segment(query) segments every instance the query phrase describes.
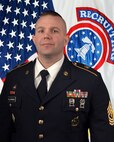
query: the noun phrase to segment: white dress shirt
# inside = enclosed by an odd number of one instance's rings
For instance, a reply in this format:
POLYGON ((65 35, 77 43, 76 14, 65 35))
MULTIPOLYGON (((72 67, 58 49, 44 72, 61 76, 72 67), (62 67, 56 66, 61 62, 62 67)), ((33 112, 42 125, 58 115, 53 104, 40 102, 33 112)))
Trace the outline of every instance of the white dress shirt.
MULTIPOLYGON (((49 92, 50 86, 51 88, 52 83, 54 80, 62 65, 64 60, 64 55, 62 58, 50 67, 47 69, 46 69, 49 73, 49 75, 47 77, 47 89, 49 92)), ((45 69, 39 61, 37 57, 35 65, 35 87, 37 88, 41 80, 40 72, 45 69)))

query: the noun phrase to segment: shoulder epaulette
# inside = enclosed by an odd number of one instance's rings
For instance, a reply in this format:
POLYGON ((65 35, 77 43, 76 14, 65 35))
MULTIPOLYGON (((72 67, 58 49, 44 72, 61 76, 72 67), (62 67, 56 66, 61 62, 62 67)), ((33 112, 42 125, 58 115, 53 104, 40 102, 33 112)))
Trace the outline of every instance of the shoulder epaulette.
POLYGON ((11 70, 9 71, 11 72, 15 70, 24 66, 30 63, 31 62, 24 62, 26 63, 19 64, 16 66, 11 70))
POLYGON ((74 62, 73 61, 73 65, 76 66, 76 67, 86 71, 94 75, 94 76, 98 76, 98 72, 92 68, 86 65, 80 63, 74 62))

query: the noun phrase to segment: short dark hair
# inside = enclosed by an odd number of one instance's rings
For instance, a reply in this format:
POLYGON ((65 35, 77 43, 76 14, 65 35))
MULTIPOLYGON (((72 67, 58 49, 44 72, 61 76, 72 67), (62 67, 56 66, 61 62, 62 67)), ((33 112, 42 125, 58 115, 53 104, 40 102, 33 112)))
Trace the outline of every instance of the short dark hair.
POLYGON ((62 18, 63 20, 63 17, 58 13, 54 11, 50 11, 52 10, 48 11, 44 11, 40 16, 40 17, 48 15, 57 16, 62 18))
POLYGON ((49 15, 53 16, 60 17, 63 22, 65 26, 66 32, 67 30, 67 28, 66 23, 62 16, 58 13, 54 11, 48 10, 50 11, 45 11, 39 16, 41 17, 49 15))

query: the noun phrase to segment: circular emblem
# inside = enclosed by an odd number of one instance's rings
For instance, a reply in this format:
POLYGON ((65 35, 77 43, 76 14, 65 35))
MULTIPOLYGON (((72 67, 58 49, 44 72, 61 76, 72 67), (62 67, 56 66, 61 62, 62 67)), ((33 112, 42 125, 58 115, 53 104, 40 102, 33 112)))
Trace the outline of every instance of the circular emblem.
POLYGON ((79 62, 91 67, 97 70, 98 69, 100 68, 105 61, 109 51, 107 45, 108 47, 108 45, 105 33, 104 32, 99 26, 94 23, 92 24, 87 22, 81 23, 81 22, 76 25, 70 28, 70 29, 68 33, 70 40, 68 44, 65 48, 65 53, 70 61, 75 62, 79 62))

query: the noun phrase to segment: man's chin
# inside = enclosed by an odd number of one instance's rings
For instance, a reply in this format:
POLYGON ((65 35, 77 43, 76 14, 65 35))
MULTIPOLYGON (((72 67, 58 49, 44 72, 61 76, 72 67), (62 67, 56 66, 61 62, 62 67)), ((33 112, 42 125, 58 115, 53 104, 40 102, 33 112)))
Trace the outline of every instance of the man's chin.
POLYGON ((49 53, 46 53, 42 55, 46 57, 49 58, 54 54, 49 53))

